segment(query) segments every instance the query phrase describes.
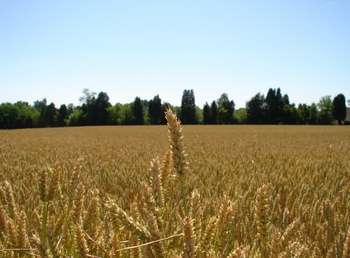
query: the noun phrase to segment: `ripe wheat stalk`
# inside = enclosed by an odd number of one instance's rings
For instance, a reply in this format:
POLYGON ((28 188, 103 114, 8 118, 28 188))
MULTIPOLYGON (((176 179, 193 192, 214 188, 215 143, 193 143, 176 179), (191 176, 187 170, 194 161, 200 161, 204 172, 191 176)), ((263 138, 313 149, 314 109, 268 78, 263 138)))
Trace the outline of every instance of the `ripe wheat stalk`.
MULTIPOLYGON (((166 113, 168 140, 167 147, 160 152, 156 145, 149 145, 153 157, 149 158, 140 151, 146 146, 141 146, 131 137, 116 151, 111 147, 104 147, 83 138, 71 145, 66 141, 50 138, 52 142, 48 143, 46 138, 40 138, 43 145, 37 150, 40 155, 30 151, 35 147, 32 142, 27 143, 19 136, 12 136, 25 152, 21 152, 3 144, 0 149, 1 172, 0 197, 0 255, 6 257, 182 257, 190 258, 223 257, 237 258, 258 257, 339 257, 350 258, 349 204, 350 188, 350 162, 345 153, 350 150, 347 142, 341 142, 335 153, 333 145, 324 146, 321 139, 308 138, 310 146, 315 146, 316 153, 298 153, 295 148, 301 146, 293 139, 301 135, 292 135, 289 144, 276 150, 266 143, 262 152, 252 139, 233 145, 207 136, 208 145, 196 138, 197 127, 193 129, 194 140, 190 146, 185 144, 182 125, 173 111, 169 109, 166 113), (150 167, 134 165, 137 158, 150 167), (59 148, 45 152, 53 144, 59 148), (86 151, 85 147, 94 149, 93 153, 86 151), (244 149, 239 149, 239 144, 244 144, 244 149), (74 156, 77 152, 83 156, 74 156)), ((222 132, 221 136, 230 140, 231 132, 222 132)), ((117 129, 128 137, 130 132, 117 129)))

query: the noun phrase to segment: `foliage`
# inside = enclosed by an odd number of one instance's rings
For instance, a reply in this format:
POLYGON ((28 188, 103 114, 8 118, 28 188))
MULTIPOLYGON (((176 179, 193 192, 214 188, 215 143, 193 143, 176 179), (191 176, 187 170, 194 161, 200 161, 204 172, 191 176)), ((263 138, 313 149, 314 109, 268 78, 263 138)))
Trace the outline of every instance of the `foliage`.
POLYGON ((331 123, 333 119, 332 114, 332 103, 331 96, 327 95, 327 96, 322 97, 317 105, 318 105, 319 111, 319 123, 324 124, 329 124, 331 123))
POLYGON ((36 101, 31 105, 25 102, 9 103, 0 104, 0 128, 5 129, 40 127, 71 126, 98 125, 130 125, 153 124, 166 124, 164 113, 168 107, 172 108, 178 117, 182 117, 185 124, 194 124, 198 123, 209 124, 231 124, 235 123, 264 124, 330 124, 337 120, 340 124, 344 119, 346 113, 345 96, 341 93, 331 101, 330 96, 322 97, 318 104, 312 103, 311 105, 303 104, 296 105, 291 103, 287 94, 282 95, 280 88, 275 89, 269 88, 266 97, 262 94, 258 93, 246 103, 246 107, 235 111, 235 102, 229 99, 227 94, 223 93, 217 101, 213 101, 210 105, 206 103, 202 109, 195 105, 195 98, 193 90, 184 90, 182 98, 181 106, 173 106, 169 103, 163 103, 158 94, 150 100, 145 100, 138 97, 131 103, 118 103, 111 105, 108 94, 104 92, 95 93, 87 89, 83 89, 83 94, 80 98, 81 105, 76 106, 63 104, 57 109, 54 103, 48 104, 46 99, 36 101))
POLYGON ((38 126, 40 113, 36 109, 25 102, 18 102, 14 104, 8 103, 4 103, 0 104, 0 128, 6 129, 19 128, 29 128, 38 126))
POLYGON ((66 124, 66 120, 68 117, 68 110, 66 105, 64 104, 62 104, 59 109, 58 111, 56 124, 58 125, 56 126, 64 126, 66 124))
POLYGON ((198 122, 196 118, 196 111, 195 98, 193 90, 184 90, 181 102, 181 106, 180 117, 183 123, 186 124, 195 124, 198 122))
POLYGON ((217 101, 218 109, 218 123, 225 124, 230 124, 234 123, 234 115, 235 105, 233 100, 229 100, 228 95, 225 93, 223 93, 217 101))
POLYGON ((346 110, 345 97, 343 94, 339 94, 333 99, 332 106, 332 112, 333 116, 338 122, 338 124, 340 124, 345 120, 346 116, 346 110))
POLYGON ((218 109, 217 105, 215 101, 214 100, 211 104, 210 109, 211 115, 210 124, 217 124, 218 122, 218 109))
POLYGON ((155 95, 153 99, 149 101, 148 109, 149 119, 151 124, 159 124, 161 123, 161 119, 164 115, 164 113, 162 111, 162 104, 159 95, 155 95))
POLYGON ((115 125, 123 124, 122 123, 122 119, 123 105, 118 103, 113 106, 111 104, 111 106, 107 108, 108 116, 108 124, 115 125))
POLYGON ((265 113, 265 100, 264 95, 262 95, 259 93, 258 93, 249 101, 248 101, 246 105, 247 115, 247 121, 250 123, 258 124, 266 122, 264 121, 265 113))
POLYGON ((144 123, 144 112, 143 105, 140 98, 138 97, 137 96, 131 106, 132 120, 132 124, 139 125, 145 124, 144 123))
POLYGON ((203 108, 203 124, 209 124, 211 123, 212 117, 210 106, 209 107, 208 103, 205 103, 204 107, 203 108))
POLYGON ((247 121, 247 112, 246 108, 240 108, 235 111, 235 118, 238 123, 245 124, 247 121))
POLYGON ((102 92, 99 93, 96 99, 96 93, 92 92, 91 93, 88 89, 84 89, 83 92, 84 95, 80 98, 81 103, 82 101, 81 111, 85 114, 83 115, 84 119, 83 124, 88 125, 103 125, 108 123, 108 119, 109 117, 107 109, 112 105, 109 102, 109 98, 107 94, 108 93, 102 92))

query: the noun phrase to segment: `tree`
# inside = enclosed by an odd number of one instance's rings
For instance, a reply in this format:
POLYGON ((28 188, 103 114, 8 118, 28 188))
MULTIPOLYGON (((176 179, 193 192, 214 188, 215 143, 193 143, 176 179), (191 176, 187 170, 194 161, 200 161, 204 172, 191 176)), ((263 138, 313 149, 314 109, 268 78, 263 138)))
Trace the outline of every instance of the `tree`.
POLYGON ((294 104, 290 104, 289 97, 286 93, 283 97, 280 98, 279 95, 277 95, 278 107, 279 116, 278 117, 279 122, 287 123, 288 124, 292 123, 296 123, 298 119, 298 114, 297 109, 296 109, 294 104))
POLYGON ((206 104, 205 102, 205 104, 203 108, 203 124, 210 124, 212 120, 210 107, 207 102, 206 104))
POLYGON ((181 110, 180 117, 183 124, 195 124, 197 123, 196 116, 196 112, 195 99, 193 90, 184 90, 181 103, 181 110))
POLYGON ((18 117, 18 110, 13 104, 9 103, 2 103, 0 106, 0 128, 5 129, 9 129, 16 128, 16 125, 18 117))
POLYGON ((218 122, 224 124, 232 124, 234 121, 234 113, 235 105, 233 101, 232 100, 230 101, 227 94, 225 93, 223 93, 218 100, 218 122))
MULTIPOLYGON (((263 113, 264 113, 262 121, 264 123, 295 123, 297 119, 298 115, 297 109, 295 108, 294 104, 290 104, 289 97, 287 94, 282 95, 281 88, 274 89, 270 88, 267 93, 266 97, 262 106, 263 113)), ((257 101, 257 99, 254 100, 257 101)))
POLYGON ((47 106, 47 101, 45 97, 44 99, 40 101, 40 100, 34 102, 34 107, 39 113, 38 126, 42 127, 47 125, 45 121, 45 114, 47 106))
POLYGON ((90 90, 85 88, 84 90, 83 88, 83 96, 79 98, 79 99, 82 104, 81 108, 82 116, 81 115, 82 120, 79 122, 83 125, 92 125, 96 124, 97 120, 96 100, 96 94, 95 92, 91 92, 90 90))
POLYGON ((247 121, 248 123, 257 124, 263 123, 265 118, 265 113, 264 108, 265 100, 264 95, 262 95, 259 93, 246 103, 247 121))
POLYGON ((235 115, 237 122, 243 124, 247 122, 247 112, 246 108, 239 108, 239 109, 235 111, 235 115))
POLYGON ((217 105, 215 101, 214 100, 211 104, 210 109, 211 116, 210 123, 211 124, 217 124, 218 122, 218 109, 217 105))
POLYGON ((204 122, 203 121, 203 111, 200 107, 196 106, 196 123, 204 122))
POLYGON ((107 111, 108 113, 108 124, 117 125, 122 124, 122 111, 123 105, 119 103, 118 103, 113 106, 108 107, 107 111))
POLYGON ((288 105, 284 105, 283 108, 282 115, 282 119, 279 121, 285 124, 296 124, 299 120, 300 122, 299 114, 297 109, 294 104, 290 104, 288 105))
POLYGON ((276 90, 271 88, 270 88, 267 93, 265 103, 266 101, 266 122, 269 123, 276 123, 278 111, 277 108, 277 103, 276 90))
POLYGON ((40 112, 32 106, 27 103, 28 102, 19 101, 13 104, 11 103, 4 103, 0 104, 0 128, 6 129, 23 128, 29 128, 38 126, 39 116, 40 116, 40 112))
POLYGON ((139 125, 145 124, 144 123, 144 112, 142 103, 140 98, 138 97, 137 96, 132 104, 131 108, 132 118, 132 124, 139 125))
POLYGON ((39 112, 34 108, 26 102, 20 101, 19 101, 14 104, 13 105, 16 110, 17 108, 17 117, 16 121, 14 125, 14 128, 27 128, 36 127, 38 124, 39 112))
POLYGON ((149 119, 151 124, 159 124, 161 123, 161 119, 163 115, 162 108, 161 100, 159 97, 159 95, 155 95, 153 99, 149 101, 148 107, 148 111, 149 119))
POLYGON ((83 96, 80 97, 79 100, 81 103, 86 103, 84 104, 91 102, 95 99, 96 94, 95 92, 91 92, 89 89, 85 88, 83 90, 83 96))
POLYGON ((59 126, 63 126, 65 125, 65 121, 68 117, 68 110, 66 105, 64 104, 62 104, 59 109, 58 111, 57 120, 57 125, 59 126))
POLYGON ((297 113, 298 111, 299 122, 303 124, 307 124, 310 123, 310 107, 306 104, 299 104, 298 106, 297 113))
POLYGON ((343 94, 339 94, 333 99, 332 106, 332 113, 334 117, 338 122, 338 124, 340 124, 345 120, 346 116, 346 110, 345 97, 343 94))
POLYGON ((108 109, 111 105, 109 101, 109 96, 104 92, 100 92, 97 97, 94 104, 94 114, 95 114, 94 118, 95 118, 94 124, 103 125, 107 124, 108 122, 108 109))
POLYGON ((314 124, 318 123, 319 117, 319 113, 317 107, 318 106, 314 103, 313 102, 310 106, 309 111, 309 120, 310 124, 314 124))
POLYGON ((286 120, 288 120, 288 116, 285 111, 287 111, 288 113, 289 107, 289 99, 288 95, 284 95, 282 98, 281 88, 277 88, 276 95, 276 114, 275 121, 278 123, 283 122, 286 120))
POLYGON ((71 126, 78 126, 84 124, 84 123, 86 120, 86 113, 83 112, 81 108, 82 107, 77 107, 73 109, 72 114, 71 112, 68 118, 68 125, 71 126))
POLYGON ((265 101, 266 105, 266 114, 265 121, 268 123, 279 123, 283 122, 286 123, 290 123, 291 119, 291 114, 293 107, 290 106, 289 99, 288 95, 286 94, 282 97, 281 89, 280 88, 274 89, 270 88, 267 93, 265 101))
POLYGON ((122 120, 121 124, 128 125, 133 124, 134 121, 132 111, 132 104, 134 103, 131 103, 127 104, 121 105, 121 116, 122 114, 121 122, 122 120))
POLYGON ((321 124, 329 124, 331 123, 333 119, 332 114, 332 103, 331 96, 325 96, 321 98, 318 104, 319 112, 319 120, 321 124))
POLYGON ((74 106, 71 102, 70 104, 68 104, 67 109, 67 113, 68 117, 72 112, 73 114, 74 108, 74 106))
POLYGON ((54 103, 50 103, 46 108, 44 114, 44 122, 46 126, 50 126, 51 127, 56 125, 56 117, 57 111, 54 103))

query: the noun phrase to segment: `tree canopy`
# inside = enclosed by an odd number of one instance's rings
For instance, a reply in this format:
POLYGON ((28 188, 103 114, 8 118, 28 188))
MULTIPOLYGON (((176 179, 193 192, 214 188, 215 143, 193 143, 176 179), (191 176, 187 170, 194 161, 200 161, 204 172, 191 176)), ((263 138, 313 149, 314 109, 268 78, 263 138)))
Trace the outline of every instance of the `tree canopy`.
POLYGON ((290 102, 289 96, 282 93, 280 88, 274 89, 270 87, 265 95, 257 93, 247 102, 245 108, 235 109, 235 102, 225 93, 221 94, 219 98, 211 102, 206 102, 202 109, 196 106, 194 91, 190 89, 183 91, 181 106, 174 106, 161 100, 160 95, 155 95, 151 100, 146 100, 136 97, 133 102, 123 104, 119 103, 111 104, 108 94, 104 92, 96 93, 84 88, 80 101, 80 105, 63 104, 58 107, 52 102, 48 104, 47 99, 37 100, 31 106, 28 102, 19 101, 15 103, 0 103, 0 129, 6 129, 40 127, 69 126, 96 125, 121 125, 166 124, 164 113, 168 107, 173 109, 181 119, 183 124, 228 124, 239 123, 262 124, 330 124, 336 121, 340 124, 344 123, 346 116, 346 97, 340 93, 331 100, 331 96, 323 96, 318 103, 307 104, 303 103, 296 105, 290 102))
POLYGON ((345 120, 346 116, 346 110, 345 97, 343 94, 339 94, 333 99, 332 106, 332 113, 334 117, 338 122, 338 124, 340 124, 345 120))
POLYGON ((194 91, 192 90, 184 90, 182 98, 181 105, 180 117, 183 124, 195 124, 197 123, 196 116, 196 109, 194 91))

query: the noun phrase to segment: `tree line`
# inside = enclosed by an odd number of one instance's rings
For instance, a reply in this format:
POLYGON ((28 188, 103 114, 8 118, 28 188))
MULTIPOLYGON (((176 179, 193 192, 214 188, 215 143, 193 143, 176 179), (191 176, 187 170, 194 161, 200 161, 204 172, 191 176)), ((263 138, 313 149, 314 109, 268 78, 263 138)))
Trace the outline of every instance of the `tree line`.
POLYGON ((32 106, 28 102, 19 101, 15 103, 0 103, 0 128, 5 129, 42 127, 76 126, 91 125, 140 125, 149 124, 154 125, 165 124, 164 113, 167 108, 172 108, 180 118, 183 124, 304 124, 330 124, 336 121, 340 124, 344 123, 346 116, 345 95, 339 94, 331 100, 331 96, 323 96, 318 103, 296 105, 290 102, 287 94, 282 94, 281 88, 274 89, 270 88, 266 95, 259 93, 252 97, 246 104, 246 108, 235 109, 235 103, 225 92, 216 100, 206 104, 201 108, 195 105, 194 90, 184 90, 182 95, 181 106, 173 106, 169 103, 163 102, 158 94, 150 100, 146 100, 136 97, 132 103, 123 104, 119 103, 111 104, 107 93, 101 91, 97 94, 86 89, 83 90, 83 95, 80 99, 81 104, 77 106, 63 104, 58 107, 53 103, 48 103, 46 99, 35 101, 32 106))

